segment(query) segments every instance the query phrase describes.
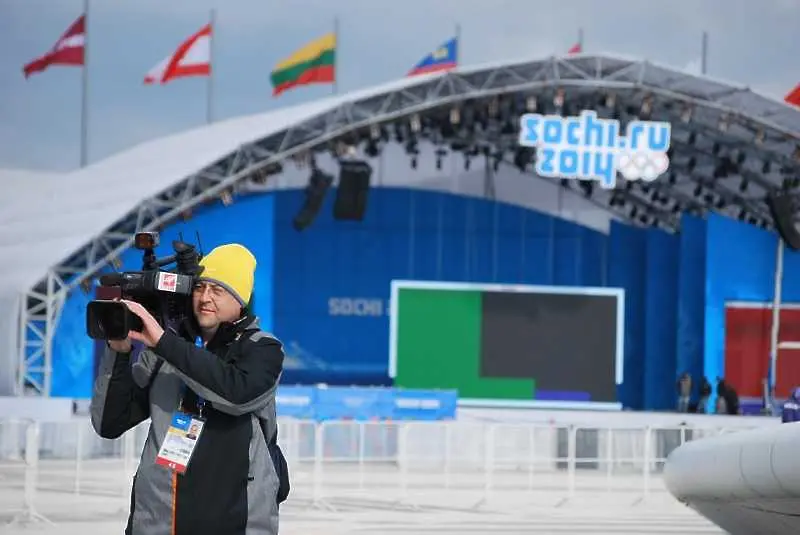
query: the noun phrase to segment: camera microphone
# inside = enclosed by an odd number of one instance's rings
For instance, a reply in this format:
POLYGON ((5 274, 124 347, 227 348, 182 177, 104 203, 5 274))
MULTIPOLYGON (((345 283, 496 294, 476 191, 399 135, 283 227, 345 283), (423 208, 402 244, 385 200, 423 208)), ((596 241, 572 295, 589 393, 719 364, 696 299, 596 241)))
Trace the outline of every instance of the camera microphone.
POLYGON ((129 272, 125 273, 114 273, 100 276, 99 281, 101 286, 120 286, 124 288, 135 287, 142 284, 144 278, 144 274, 139 272, 129 272))

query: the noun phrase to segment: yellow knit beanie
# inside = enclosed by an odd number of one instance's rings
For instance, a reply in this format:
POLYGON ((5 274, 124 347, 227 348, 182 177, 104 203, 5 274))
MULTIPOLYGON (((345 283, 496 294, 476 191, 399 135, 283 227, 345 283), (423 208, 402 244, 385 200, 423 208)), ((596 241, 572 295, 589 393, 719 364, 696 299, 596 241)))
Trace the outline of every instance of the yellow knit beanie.
POLYGON ((254 276, 257 263, 255 258, 249 250, 240 244, 225 244, 214 249, 200 260, 200 265, 204 268, 200 274, 200 280, 217 284, 228 290, 245 307, 250 300, 254 284, 254 276))

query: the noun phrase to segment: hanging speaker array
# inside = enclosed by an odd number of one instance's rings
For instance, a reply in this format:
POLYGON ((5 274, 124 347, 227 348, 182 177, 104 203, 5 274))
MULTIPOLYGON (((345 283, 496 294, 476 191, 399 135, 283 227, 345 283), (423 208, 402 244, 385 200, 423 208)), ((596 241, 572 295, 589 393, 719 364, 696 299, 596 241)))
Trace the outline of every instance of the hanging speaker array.
POLYGON ((788 192, 783 191, 770 194, 767 199, 767 204, 773 218, 775 226, 780 236, 786 245, 792 250, 800 250, 800 233, 796 227, 794 219, 795 204, 794 197, 788 192))

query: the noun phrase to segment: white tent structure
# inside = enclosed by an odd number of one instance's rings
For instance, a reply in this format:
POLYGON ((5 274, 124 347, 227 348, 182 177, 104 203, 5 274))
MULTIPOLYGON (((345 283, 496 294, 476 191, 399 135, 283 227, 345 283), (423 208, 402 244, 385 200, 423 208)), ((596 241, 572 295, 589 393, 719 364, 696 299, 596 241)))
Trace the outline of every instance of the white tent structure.
MULTIPOLYGON (((278 111, 228 120, 143 144, 70 174, 37 176, 0 172, 6 194, 0 197, 0 299, 0 341, 0 394, 21 393, 23 385, 32 385, 41 395, 49 396, 53 335, 66 294, 105 267, 130 245, 135 232, 167 225, 193 206, 233 189, 244 193, 304 186, 308 171, 276 171, 277 165, 341 139, 355 146, 355 134, 368 137, 373 125, 409 124, 409 118, 431 118, 455 107, 466 111, 494 100, 549 103, 556 97, 574 109, 596 108, 601 116, 634 117, 646 102, 654 120, 673 121, 672 175, 655 189, 637 186, 606 192, 545 179, 521 180, 511 161, 516 144, 491 127, 470 135, 470 143, 479 143, 508 163, 509 173, 488 170, 469 173, 455 187, 448 172, 433 167, 433 145, 423 143, 417 171, 411 171, 401 145, 387 144, 381 158, 391 158, 391 165, 383 165, 378 184, 439 189, 494 198, 560 214, 602 230, 612 217, 675 230, 681 211, 721 210, 734 216, 744 212, 754 224, 772 224, 762 196, 800 171, 800 111, 734 84, 689 74, 646 61, 602 55, 574 55, 458 69, 453 72, 411 78, 278 111), (730 188, 709 182, 720 158, 737 158, 730 188), (736 185, 750 184, 749 195, 736 185), (43 372, 43 382, 33 378, 43 372)), ((451 166, 462 166, 468 155, 450 150, 451 166)), ((556 112, 570 111, 563 104, 556 112)))

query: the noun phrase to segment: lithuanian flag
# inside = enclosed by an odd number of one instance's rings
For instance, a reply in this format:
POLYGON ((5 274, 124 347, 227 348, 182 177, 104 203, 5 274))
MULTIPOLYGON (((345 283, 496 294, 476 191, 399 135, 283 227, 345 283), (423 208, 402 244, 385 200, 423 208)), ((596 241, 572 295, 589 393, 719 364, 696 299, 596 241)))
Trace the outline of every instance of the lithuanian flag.
POLYGON ((271 80, 273 87, 273 97, 294 87, 313 84, 334 83, 335 77, 336 33, 329 33, 298 50, 289 57, 278 64, 271 73, 271 80))

